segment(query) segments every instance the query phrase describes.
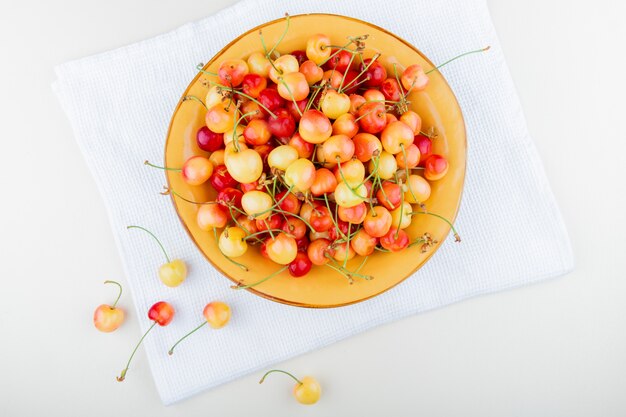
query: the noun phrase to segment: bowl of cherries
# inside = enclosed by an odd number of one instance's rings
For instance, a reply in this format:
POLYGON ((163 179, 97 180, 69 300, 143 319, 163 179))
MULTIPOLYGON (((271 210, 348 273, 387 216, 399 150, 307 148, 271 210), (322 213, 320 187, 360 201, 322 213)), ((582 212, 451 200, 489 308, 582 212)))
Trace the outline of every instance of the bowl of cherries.
POLYGON ((230 43, 206 63, 197 65, 197 74, 184 93, 172 116, 165 149, 166 190, 189 236, 212 265, 230 280, 233 290, 244 289, 271 300, 301 307, 337 307, 365 300, 386 291, 414 274, 437 250, 450 232, 460 241, 453 224, 459 208, 465 175, 466 142, 464 121, 455 96, 437 67, 406 41, 377 26, 346 16, 314 14, 284 17, 252 29, 230 43))

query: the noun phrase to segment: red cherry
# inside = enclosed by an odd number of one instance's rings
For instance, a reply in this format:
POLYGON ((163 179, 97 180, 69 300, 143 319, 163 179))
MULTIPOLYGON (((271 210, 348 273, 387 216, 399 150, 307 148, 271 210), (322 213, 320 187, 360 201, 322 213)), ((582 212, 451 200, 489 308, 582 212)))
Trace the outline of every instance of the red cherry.
MULTIPOLYGON (((268 87, 259 93, 258 101, 264 106, 272 112, 277 109, 285 105, 285 100, 280 96, 275 88, 268 87)), ((265 113, 264 109, 261 110, 265 113)))
POLYGON ((350 63, 352 55, 347 51, 334 48, 331 53, 330 58, 323 66, 324 71, 334 69, 344 74, 350 63))
POLYGON ((296 240, 298 251, 304 252, 308 252, 307 251, 310 244, 309 238, 306 235, 301 238, 296 240))
POLYGON ((270 258, 267 252, 267 245, 268 241, 266 240, 264 240, 261 244, 259 249, 262 256, 267 259, 271 259, 270 258))
POLYGON ((243 77, 242 86, 243 92, 248 95, 254 98, 259 97, 260 92, 266 88, 267 84, 267 79, 257 74, 248 74, 243 77))
POLYGON ((308 59, 306 53, 306 51, 302 50, 296 50, 289 53, 292 55, 297 59, 298 63, 299 66, 308 59))
POLYGON ((296 240, 301 239, 306 236, 307 231, 307 227, 305 223, 301 220, 295 217, 287 217, 282 226, 282 229, 287 233, 293 236, 296 240))
POLYGON ((258 186, 258 181, 255 181, 251 183, 241 183, 240 186, 242 192, 245 193, 249 191, 256 190, 258 186))
POLYGON ((336 240, 348 235, 349 233, 350 227, 349 223, 346 222, 341 220, 337 220, 337 227, 331 227, 329 230, 329 236, 331 240, 336 240), (339 232, 340 230, 343 235, 343 237, 339 232), (339 231, 336 229, 339 228, 339 231))
POLYGON ((406 232, 402 229, 397 229, 396 227, 392 227, 384 236, 380 237, 380 243, 383 248, 396 252, 405 249, 409 244, 409 238, 406 232))
POLYGON ((234 188, 238 184, 236 180, 230 175, 225 165, 219 165, 214 169, 213 173, 210 178, 210 182, 214 189, 219 192, 227 188, 234 188))
POLYGON ((414 143, 418 148, 420 152, 420 157, 419 166, 423 166, 425 160, 432 155, 432 140, 424 135, 419 134, 414 137, 414 143))
POLYGON ((175 311, 173 307, 168 303, 163 301, 159 301, 150 307, 148 312, 148 316, 150 320, 154 321, 161 326, 167 326, 172 320, 174 316, 175 311))
POLYGON ((282 108, 274 111, 276 117, 269 116, 268 121, 268 127, 271 134, 279 138, 286 138, 288 142, 288 140, 295 131, 296 127, 296 124, 294 119, 288 111, 288 110, 282 108))
POLYGON ((320 232, 324 232, 329 230, 333 225, 332 217, 326 206, 321 206, 321 205, 314 208, 311 212, 310 218, 309 222, 315 231, 320 232))
POLYGON ((218 201, 221 206, 228 207, 229 205, 233 205, 238 208, 242 209, 241 200, 244 192, 234 188, 228 187, 220 191, 219 192, 216 201, 218 201))
MULTIPOLYGON (((380 86, 387 77, 387 72, 383 65, 379 62, 375 60, 368 68, 363 75, 368 79, 364 83, 365 86, 370 87, 380 86)), ((367 58, 361 66, 361 70, 365 69, 372 60, 367 58)))
POLYGON ((301 277, 307 274, 311 269, 312 265, 311 261, 306 254, 302 252, 298 252, 295 259, 289 264, 288 269, 289 273, 294 277, 301 277))
POLYGON ((350 70, 345 73, 345 78, 342 87, 342 92, 349 95, 354 93, 358 90, 359 86, 360 79, 356 79, 360 74, 354 70, 350 70), (348 87, 344 89, 343 87, 348 87))
POLYGON ((268 218, 262 220, 256 219, 256 224, 258 231, 264 231, 270 229, 278 229, 282 228, 283 222, 283 218, 280 214, 276 213, 272 213, 268 218))
POLYGON ((395 101, 399 101, 401 97, 400 87, 397 81, 393 78, 386 78, 380 86, 380 90, 384 96, 386 100, 395 101))
POLYGON ((387 123, 386 112, 384 105, 378 102, 367 102, 360 107, 358 119, 361 129, 365 132, 373 134, 381 132, 385 127, 387 123))
POLYGON ((224 147, 223 134, 219 133, 212 132, 208 127, 204 126, 198 130, 196 137, 197 143, 199 148, 205 151, 209 152, 213 152, 218 150, 224 147))
POLYGON ((287 191, 286 189, 275 195, 276 202, 280 201, 279 207, 280 209, 289 213, 298 214, 300 211, 301 203, 296 196, 292 193, 287 191))
POLYGON ((304 99, 294 103, 293 100, 287 102, 286 107, 289 113, 294 119, 297 122, 299 122, 301 118, 301 115, 305 110, 308 103, 308 99, 304 99))

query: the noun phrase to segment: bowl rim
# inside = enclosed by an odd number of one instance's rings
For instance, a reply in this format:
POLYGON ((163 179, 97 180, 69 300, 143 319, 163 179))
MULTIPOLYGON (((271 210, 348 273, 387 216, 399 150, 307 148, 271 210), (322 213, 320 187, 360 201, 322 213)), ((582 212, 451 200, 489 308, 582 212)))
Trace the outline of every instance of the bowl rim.
MULTIPOLYGON (((374 294, 353 301, 330 305, 319 305, 287 300, 264 293, 254 288, 245 288, 249 292, 266 299, 283 304, 296 307, 315 309, 326 309, 342 307, 362 302, 380 295, 392 289, 413 275, 428 262, 446 240, 451 230, 450 226, 447 226, 447 230, 442 238, 429 252, 425 259, 412 271, 392 285, 374 294)), ((311 16, 331 16, 349 20, 369 26, 393 37, 414 51, 435 69, 436 65, 420 50, 403 38, 377 25, 354 17, 329 13, 302 13, 304 14, 288 15, 291 20, 311 16)), ((454 93, 448 82, 440 71, 438 71, 446 87, 452 92, 453 102, 458 112, 461 116, 460 120, 463 134, 463 141, 465 157, 463 162, 460 194, 453 214, 450 219, 451 224, 455 222, 463 199, 467 169, 467 130, 462 110, 454 93)), ((235 284, 240 283, 230 276, 211 260, 203 250, 188 227, 181 215, 174 195, 170 193, 170 197, 176 213, 185 231, 196 247, 210 264, 214 268, 235 284)), ((257 32, 267 26, 283 21, 286 17, 282 17, 258 25, 240 34, 222 48, 208 61, 204 64, 203 69, 207 68, 230 48, 244 37, 253 32, 257 32)), ((197 75, 190 81, 173 111, 167 131, 163 155, 165 163, 169 141, 175 118, 183 102, 183 99, 203 74, 200 70, 197 75)), ((165 175, 168 188, 172 186, 166 171, 165 175)))

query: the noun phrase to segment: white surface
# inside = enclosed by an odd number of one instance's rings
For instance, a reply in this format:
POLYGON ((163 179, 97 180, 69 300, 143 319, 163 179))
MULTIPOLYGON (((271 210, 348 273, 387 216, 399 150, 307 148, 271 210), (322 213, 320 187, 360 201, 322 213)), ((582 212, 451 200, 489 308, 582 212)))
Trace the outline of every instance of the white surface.
MULTIPOLYGON (((112 228, 120 249, 138 315, 142 317, 156 300, 166 299, 178 310, 173 323, 145 339, 144 345, 159 395, 166 405, 303 353, 308 352, 382 324, 482 294, 499 291, 559 276, 572 269, 573 263, 569 241, 535 149, 528 133, 484 0, 449 0, 436 4, 426 1, 396 0, 394 7, 356 8, 357 2, 343 1, 340 6, 322 6, 316 1, 300 0, 297 6, 288 1, 266 2, 255 0, 241 2, 224 12, 145 42, 57 67, 58 80, 54 86, 110 212, 112 228), (469 145, 467 171, 462 208, 456 223, 465 240, 459 246, 451 236, 433 258, 414 277, 381 296, 359 304, 338 309, 314 310, 274 304, 246 292, 233 293, 227 280, 205 260, 184 232, 169 200, 159 195, 164 180, 162 172, 148 171, 141 161, 162 159, 163 137, 169 124, 172 110, 195 72, 194 64, 212 56, 240 32, 235 23, 248 28, 282 15, 286 9, 292 14, 321 11, 352 15, 388 28, 423 49, 434 62, 443 62, 454 54, 491 44, 491 51, 445 68, 445 74, 463 109, 469 145), (185 259, 191 273, 185 284, 175 289, 165 288, 155 276, 155 269, 163 260, 161 253, 147 236, 127 231, 125 225, 140 223, 154 230, 173 255, 185 259), (166 352, 175 341, 199 323, 203 306, 212 299, 228 301, 235 315, 227 328, 218 332, 204 331, 198 333, 171 357, 166 352), (420 13, 423 19, 418 32, 411 16, 420 13), (406 10, 405 17, 397 17, 396 8, 406 10), (526 209, 524 202, 533 201, 534 211, 526 209)), ((141 328, 146 331, 151 323, 143 318, 141 328)), ((332 29, 332 25, 315 29, 324 33, 332 29)))
POLYGON ((99 283, 106 278, 122 278, 122 271, 102 203, 80 155, 66 121, 48 87, 54 64, 143 39, 211 13, 226 3, 207 6, 195 1, 168 7, 138 1, 122 8, 122 2, 49 6, 46 1, 1 6, 0 40, 13 39, 1 69, 3 120, 5 124, 1 185, 4 192, 1 221, 4 296, 0 309, 1 414, 115 415, 205 415, 209 413, 284 415, 323 413, 373 415, 388 411, 428 415, 623 415, 626 366, 624 256, 624 195, 621 181, 626 175, 620 161, 624 151, 621 98, 624 92, 623 59, 615 55, 625 34, 618 17, 625 11, 610 8, 613 2, 555 2, 489 3, 533 134, 569 228, 577 258, 577 270, 564 279, 493 296, 479 298, 376 329, 281 365, 295 372, 316 374, 325 386, 324 401, 310 410, 299 407, 289 399, 289 382, 275 380, 269 386, 257 387, 255 374, 166 409, 160 404, 141 352, 132 379, 141 383, 118 385, 112 378, 137 335, 137 318, 130 307, 128 323, 115 335, 100 335, 90 326, 93 307, 110 299, 112 291, 99 283), (367 376, 361 373, 366 362, 369 368, 367 376))

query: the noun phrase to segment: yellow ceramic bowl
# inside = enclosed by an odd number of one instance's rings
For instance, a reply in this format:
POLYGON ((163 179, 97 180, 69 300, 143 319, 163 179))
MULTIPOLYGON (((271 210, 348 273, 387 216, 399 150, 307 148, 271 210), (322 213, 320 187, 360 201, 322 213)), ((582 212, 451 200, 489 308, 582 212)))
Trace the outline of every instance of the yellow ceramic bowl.
MULTIPOLYGON (((383 293, 413 274, 432 256, 450 231, 446 223, 432 216, 416 216, 407 231, 411 240, 427 232, 440 242, 427 252, 422 254, 418 245, 397 253, 376 252, 370 256, 361 273, 373 276, 371 282, 358 279, 351 286, 344 277, 326 267, 314 267, 306 277, 294 278, 285 272, 249 290, 258 295, 274 301, 301 307, 325 308, 342 306, 362 301, 383 293)), ((428 210, 454 220, 460 203, 465 173, 466 157, 466 142, 464 121, 454 94, 441 74, 435 70, 430 76, 430 83, 424 92, 410 94, 411 108, 421 116, 425 128, 434 127, 439 135, 433 143, 434 152, 447 157, 450 167, 446 177, 432 183, 432 194, 426 204, 428 210)), ((324 14, 292 16, 290 29, 278 48, 283 53, 305 48, 307 38, 316 33, 326 33, 334 44, 345 44, 347 36, 368 34, 366 56, 379 52, 406 66, 416 63, 428 70, 434 66, 421 52, 404 40, 377 26, 349 17, 324 14)), ((172 196, 175 208, 190 237, 209 261, 228 278, 234 282, 253 283, 277 270, 281 267, 262 257, 257 247, 250 247, 246 254, 236 260, 250 267, 247 273, 231 263, 220 254, 212 233, 200 230, 196 223, 197 206, 172 196)), ((165 164, 171 167, 181 166, 186 159, 194 155, 208 155, 196 146, 196 132, 204 123, 206 110, 197 102, 181 100, 174 112, 169 129, 165 150, 165 164)), ((233 41, 213 57, 205 67, 207 71, 217 72, 220 61, 235 58, 245 58, 253 52, 263 50, 258 33, 262 29, 266 44, 270 47, 278 40, 285 27, 284 17, 250 30, 233 41)), ((180 172, 167 171, 168 185, 185 198, 196 201, 207 201, 216 195, 210 186, 189 186, 181 178, 180 172)), ((198 73, 182 96, 193 95, 204 98, 207 91, 201 80, 207 76, 198 73)), ((348 268, 355 269, 362 259, 357 257, 348 263, 348 268)), ((412 278, 419 279, 419 273, 412 278)))

